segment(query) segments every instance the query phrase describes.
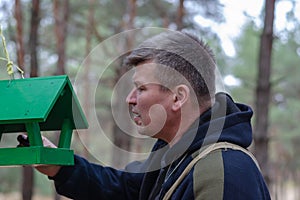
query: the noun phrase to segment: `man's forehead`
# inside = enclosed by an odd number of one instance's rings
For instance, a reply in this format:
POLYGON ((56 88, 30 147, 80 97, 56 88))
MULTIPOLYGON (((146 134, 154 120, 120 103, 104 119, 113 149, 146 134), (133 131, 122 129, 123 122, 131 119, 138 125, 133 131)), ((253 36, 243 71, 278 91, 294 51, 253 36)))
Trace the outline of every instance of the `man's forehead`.
POLYGON ((134 83, 144 83, 142 84, 149 83, 159 83, 156 77, 155 76, 155 71, 156 67, 155 63, 142 63, 144 64, 137 65, 134 69, 134 73, 132 78, 134 83))

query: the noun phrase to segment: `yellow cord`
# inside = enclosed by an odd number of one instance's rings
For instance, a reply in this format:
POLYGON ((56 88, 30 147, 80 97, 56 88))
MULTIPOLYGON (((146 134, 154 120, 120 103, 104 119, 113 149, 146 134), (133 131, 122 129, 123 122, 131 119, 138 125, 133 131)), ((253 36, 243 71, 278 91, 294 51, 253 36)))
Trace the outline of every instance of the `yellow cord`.
MULTIPOLYGON (((0 28, 0 35, 2 40, 3 50, 4 53, 6 58, 1 58, 1 60, 3 60, 7 61, 6 68, 7 66, 7 72, 10 77, 13 77, 14 72, 13 69, 14 64, 13 63, 10 59, 7 49, 6 42, 4 35, 3 36, 1 25, 0 28)), ((17 70, 21 73, 22 78, 24 78, 24 71, 22 70, 17 66, 16 65, 17 70)))

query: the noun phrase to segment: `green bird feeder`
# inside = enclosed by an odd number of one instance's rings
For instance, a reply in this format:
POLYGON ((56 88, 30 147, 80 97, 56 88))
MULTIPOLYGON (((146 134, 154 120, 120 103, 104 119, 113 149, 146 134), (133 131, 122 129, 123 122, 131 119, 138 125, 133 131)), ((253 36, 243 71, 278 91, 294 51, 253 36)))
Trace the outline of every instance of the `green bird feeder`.
POLYGON ((30 143, 30 147, 0 148, 0 166, 23 165, 42 165, 46 164, 61 165, 74 165, 74 154, 70 147, 73 129, 84 129, 88 127, 87 121, 80 106, 79 102, 68 77, 64 75, 60 76, 43 77, 0 81, 0 142, 2 134, 21 132, 27 132, 28 138, 30 143), (54 131, 60 129, 58 148, 54 148, 44 147, 42 142, 41 131, 54 131))

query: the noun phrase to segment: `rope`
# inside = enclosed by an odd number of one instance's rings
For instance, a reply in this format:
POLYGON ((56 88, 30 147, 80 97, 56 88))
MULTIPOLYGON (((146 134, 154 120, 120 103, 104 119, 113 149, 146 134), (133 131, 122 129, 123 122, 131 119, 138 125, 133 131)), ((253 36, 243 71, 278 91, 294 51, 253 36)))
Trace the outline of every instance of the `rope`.
MULTIPOLYGON (((6 66, 7 68, 7 72, 10 77, 13 77, 14 72, 13 68, 14 64, 13 63, 10 59, 7 49, 6 41, 4 35, 3 36, 1 25, 0 28, 0 36, 2 40, 3 49, 4 55, 5 53, 5 58, 1 58, 0 56, 0 59, 5 61, 7 62, 6 66)), ((17 70, 21 73, 22 78, 24 78, 24 71, 22 70, 17 66, 16 65, 17 70)))

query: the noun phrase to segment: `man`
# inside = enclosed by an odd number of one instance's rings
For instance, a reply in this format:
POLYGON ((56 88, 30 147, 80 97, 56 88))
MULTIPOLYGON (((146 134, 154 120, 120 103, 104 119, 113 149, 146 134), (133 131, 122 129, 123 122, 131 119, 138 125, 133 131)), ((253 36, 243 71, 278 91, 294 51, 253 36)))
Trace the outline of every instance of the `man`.
POLYGON ((250 122, 252 111, 248 106, 234 103, 230 97, 223 93, 215 94, 215 78, 214 74, 216 63, 211 49, 200 40, 188 34, 170 31, 155 36, 145 41, 126 58, 126 65, 134 67, 135 72, 132 78, 134 87, 126 99, 132 118, 136 125, 139 133, 156 138, 157 140, 148 159, 142 162, 137 161, 129 164, 123 171, 90 163, 82 157, 75 156, 75 166, 52 166, 36 167, 39 171, 49 176, 54 182, 58 193, 73 199, 159 199, 167 198, 174 199, 270 199, 269 192, 257 165, 254 160, 245 149, 252 143, 252 132, 250 122), (214 143, 223 145, 219 148, 215 148, 214 143))

